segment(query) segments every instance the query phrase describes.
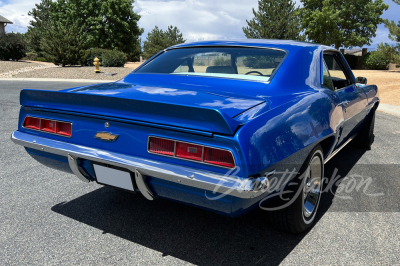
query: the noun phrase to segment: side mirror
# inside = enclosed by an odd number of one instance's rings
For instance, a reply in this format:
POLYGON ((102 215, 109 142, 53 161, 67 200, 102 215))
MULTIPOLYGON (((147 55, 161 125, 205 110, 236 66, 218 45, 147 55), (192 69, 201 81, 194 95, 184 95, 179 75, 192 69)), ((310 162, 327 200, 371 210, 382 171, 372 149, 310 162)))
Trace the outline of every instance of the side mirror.
POLYGON ((356 83, 358 83, 362 84, 367 85, 367 78, 363 77, 357 77, 356 79, 356 83))

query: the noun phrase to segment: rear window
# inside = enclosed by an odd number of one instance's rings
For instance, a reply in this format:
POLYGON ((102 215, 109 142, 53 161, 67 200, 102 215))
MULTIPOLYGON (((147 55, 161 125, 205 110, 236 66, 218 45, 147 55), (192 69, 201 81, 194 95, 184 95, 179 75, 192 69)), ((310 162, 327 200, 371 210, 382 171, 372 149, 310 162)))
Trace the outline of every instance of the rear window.
POLYGON ((184 48, 169 50, 160 55, 135 72, 136 73, 150 73, 180 75, 194 75, 223 78, 240 79, 267 82, 274 73, 286 54, 284 51, 272 49, 244 48, 228 47, 198 47, 194 48, 184 48))

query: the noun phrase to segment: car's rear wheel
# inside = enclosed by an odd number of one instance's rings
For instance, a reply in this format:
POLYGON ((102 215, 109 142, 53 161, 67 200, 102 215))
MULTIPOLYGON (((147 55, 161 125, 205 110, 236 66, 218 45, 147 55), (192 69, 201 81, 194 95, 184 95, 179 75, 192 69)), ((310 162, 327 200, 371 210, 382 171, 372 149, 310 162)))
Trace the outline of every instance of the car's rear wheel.
POLYGON ((372 144, 373 140, 375 119, 375 109, 373 109, 370 113, 366 120, 364 125, 362 126, 357 135, 355 139, 355 143, 358 147, 366 149, 371 149, 372 144))
POLYGON ((269 204, 269 207, 273 206, 276 210, 268 212, 268 219, 271 225, 280 230, 286 231, 295 234, 301 233, 307 230, 312 226, 316 216, 321 197, 322 189, 322 179, 324 175, 324 160, 323 151, 320 145, 317 145, 309 155, 300 172, 296 179, 297 182, 292 182, 285 191, 293 191, 289 193, 290 197, 287 197, 287 193, 282 197, 291 199, 291 204, 284 208, 278 208, 289 201, 278 198, 272 200, 272 205, 269 204))

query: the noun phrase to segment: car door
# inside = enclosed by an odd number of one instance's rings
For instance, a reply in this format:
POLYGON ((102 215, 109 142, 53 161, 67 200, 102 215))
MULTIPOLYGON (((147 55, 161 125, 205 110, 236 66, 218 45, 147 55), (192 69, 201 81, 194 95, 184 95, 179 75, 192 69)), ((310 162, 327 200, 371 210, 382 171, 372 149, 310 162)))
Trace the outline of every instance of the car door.
POLYGON ((337 105, 342 108, 344 120, 343 127, 340 133, 337 145, 341 145, 343 144, 356 133, 367 113, 367 96, 363 90, 356 85, 354 76, 346 63, 340 53, 336 52, 332 52, 324 52, 323 58, 332 81, 333 89, 334 93, 332 97, 336 97, 336 101, 340 103, 337 105))

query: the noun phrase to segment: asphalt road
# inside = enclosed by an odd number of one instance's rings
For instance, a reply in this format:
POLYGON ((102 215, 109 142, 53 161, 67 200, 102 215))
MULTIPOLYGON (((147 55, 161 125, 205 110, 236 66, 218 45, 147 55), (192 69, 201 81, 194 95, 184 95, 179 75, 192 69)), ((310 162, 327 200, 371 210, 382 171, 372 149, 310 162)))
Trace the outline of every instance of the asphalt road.
POLYGON ((187 264, 210 265, 292 265, 315 264, 350 265, 358 264, 373 265, 381 263, 391 265, 400 263, 400 213, 399 202, 400 180, 400 118, 380 113, 376 116, 375 138, 372 150, 367 151, 348 146, 326 165, 326 174, 331 174, 338 167, 337 175, 371 177, 372 182, 366 190, 365 184, 356 191, 352 187, 351 180, 343 180, 341 184, 347 183, 345 189, 334 188, 336 197, 329 193, 323 195, 317 224, 306 234, 295 236, 273 230, 264 221, 265 212, 257 211, 243 217, 233 219, 167 200, 148 201, 139 194, 135 195, 95 184, 85 184, 72 175, 59 172, 43 167, 26 154, 23 148, 10 142, 10 134, 16 129, 19 110, 19 91, 23 88, 33 88, 55 90, 82 85, 77 83, 0 81, 0 251, 0 265, 53 265, 57 264, 112 265, 180 265, 187 264))

